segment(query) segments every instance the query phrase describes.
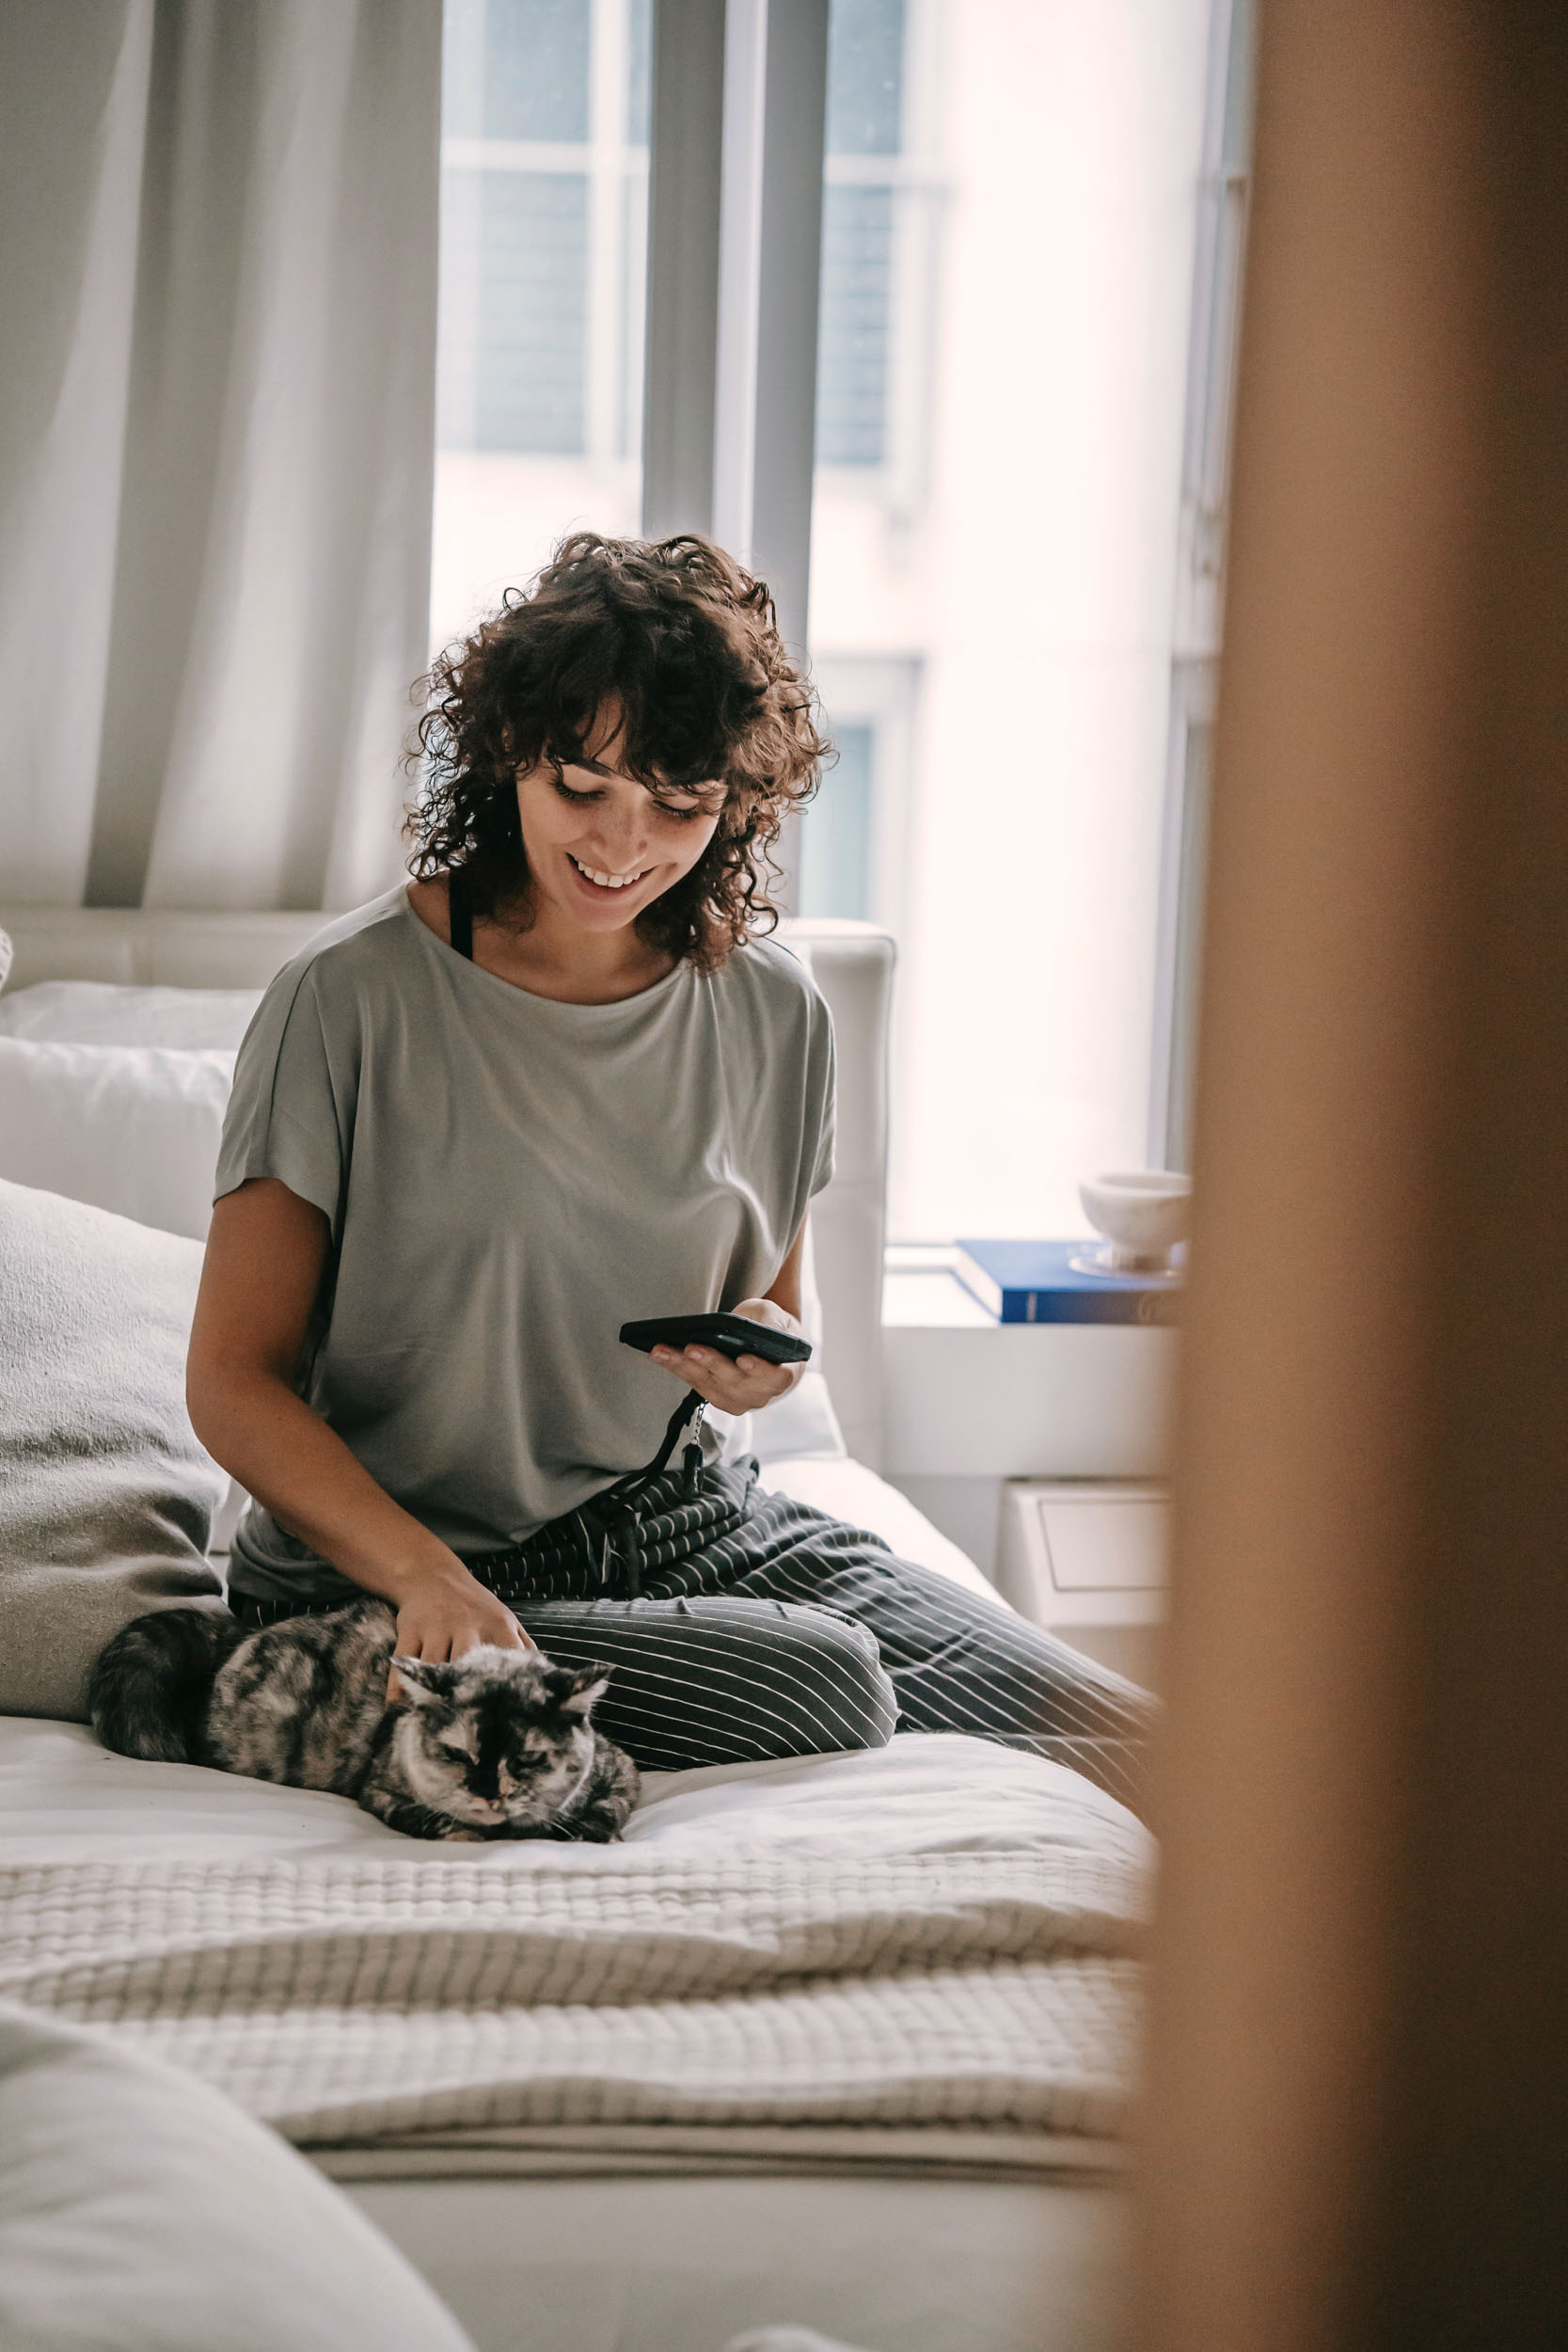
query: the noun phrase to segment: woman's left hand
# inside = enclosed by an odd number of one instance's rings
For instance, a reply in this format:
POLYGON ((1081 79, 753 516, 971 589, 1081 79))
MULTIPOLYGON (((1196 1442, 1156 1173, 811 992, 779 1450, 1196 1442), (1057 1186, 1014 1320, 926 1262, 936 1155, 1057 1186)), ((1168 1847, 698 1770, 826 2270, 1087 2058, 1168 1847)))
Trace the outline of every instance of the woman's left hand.
MULTIPOLYGON (((693 1345, 678 1351, 663 1346, 652 1350, 652 1359, 675 1375, 717 1408, 736 1417, 762 1407, 792 1389, 805 1368, 803 1364, 774 1365, 761 1358, 744 1354, 733 1359, 712 1347, 693 1345)), ((732 1312, 796 1336, 804 1336, 799 1322, 772 1299, 756 1296, 740 1302, 732 1312)))

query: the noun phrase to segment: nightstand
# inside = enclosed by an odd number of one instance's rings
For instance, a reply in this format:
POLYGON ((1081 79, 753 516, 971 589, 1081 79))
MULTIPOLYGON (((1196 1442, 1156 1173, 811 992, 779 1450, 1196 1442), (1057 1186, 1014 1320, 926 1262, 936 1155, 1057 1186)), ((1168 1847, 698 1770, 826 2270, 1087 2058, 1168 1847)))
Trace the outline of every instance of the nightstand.
POLYGON ((1166 1489, 1153 1481, 1012 1480, 1004 1485, 994 1583, 1005 1598, 1042 1629, 1148 1689, 1160 1688, 1160 1635, 1165 1613, 1169 1512, 1166 1489))
POLYGON ((1022 1480, 1136 1484, 1158 1480, 1169 1467, 1170 1406, 1180 1331, 1163 1327, 1092 1325, 1001 1326, 969 1295, 953 1272, 951 1248, 895 1247, 889 1250, 883 1297, 884 1474, 994 1581, 1006 1483, 1022 1480))

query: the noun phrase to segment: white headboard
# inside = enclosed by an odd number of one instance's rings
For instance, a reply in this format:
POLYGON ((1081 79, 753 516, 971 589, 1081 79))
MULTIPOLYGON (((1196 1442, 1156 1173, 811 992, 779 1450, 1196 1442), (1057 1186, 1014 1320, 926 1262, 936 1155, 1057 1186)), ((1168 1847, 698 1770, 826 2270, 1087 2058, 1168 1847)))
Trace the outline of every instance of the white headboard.
MULTIPOLYGON (((778 936, 808 962, 833 1016, 838 1055, 838 1143, 835 1179, 814 1208, 813 1233, 824 1314, 822 1359, 851 1455, 877 1468, 881 1458, 880 1311, 887 1164, 887 1060, 895 946, 890 935, 869 924, 826 919, 785 920, 778 936)), ((319 913, 202 912, 32 907, 0 904, 0 924, 16 947, 9 991, 48 978, 210 988, 260 988, 331 918, 319 913)))

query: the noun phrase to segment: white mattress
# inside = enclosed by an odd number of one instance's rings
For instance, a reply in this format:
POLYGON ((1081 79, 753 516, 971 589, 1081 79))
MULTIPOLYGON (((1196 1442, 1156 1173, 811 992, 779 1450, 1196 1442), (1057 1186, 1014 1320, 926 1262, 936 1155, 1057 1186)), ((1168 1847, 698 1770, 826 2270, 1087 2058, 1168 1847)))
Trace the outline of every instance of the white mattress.
POLYGON ((866 2352, 1114 2352, 1122 2344, 1117 2297, 1132 2255, 1129 2200, 1120 2185, 1091 2181, 1014 2182, 817 2179, 479 2180, 356 2185, 354 2200, 429 2280, 483 2352, 718 2352, 744 2330, 794 2323, 866 2352))

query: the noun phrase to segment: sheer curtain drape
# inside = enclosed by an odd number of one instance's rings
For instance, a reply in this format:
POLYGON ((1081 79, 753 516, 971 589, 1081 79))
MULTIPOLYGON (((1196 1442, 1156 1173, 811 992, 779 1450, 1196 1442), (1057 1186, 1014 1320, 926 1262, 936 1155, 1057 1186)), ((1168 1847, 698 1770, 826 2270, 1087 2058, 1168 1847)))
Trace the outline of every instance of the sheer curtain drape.
POLYGON ((0 761, 0 896, 35 902, 255 908, 353 905, 395 877, 408 686, 425 659, 432 463, 441 0, 8 0, 0 13, 0 305, 8 345, 0 380, 0 668, 6 708, 0 761))

